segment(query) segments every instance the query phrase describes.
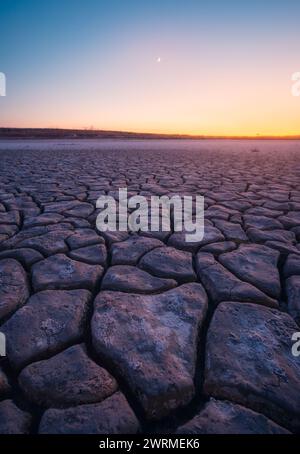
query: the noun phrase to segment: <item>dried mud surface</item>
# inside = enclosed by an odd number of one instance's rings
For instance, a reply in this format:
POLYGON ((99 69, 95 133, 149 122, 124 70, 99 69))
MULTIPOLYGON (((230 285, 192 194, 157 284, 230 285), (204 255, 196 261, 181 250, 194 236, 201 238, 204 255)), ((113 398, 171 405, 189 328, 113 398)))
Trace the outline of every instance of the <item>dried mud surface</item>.
POLYGON ((6 335, 8 356, 0 361, 0 433, 134 433, 138 432, 193 433, 282 433, 300 431, 300 359, 291 354, 293 332, 300 331, 300 154, 296 151, 252 152, 195 150, 182 152, 169 150, 89 150, 87 144, 83 150, 1 151, 0 182, 0 331, 6 335), (117 199, 118 189, 126 187, 130 195, 205 195, 205 235, 200 243, 186 243, 182 233, 162 232, 137 234, 98 232, 95 223, 97 214, 96 201, 100 195, 109 194, 117 199))

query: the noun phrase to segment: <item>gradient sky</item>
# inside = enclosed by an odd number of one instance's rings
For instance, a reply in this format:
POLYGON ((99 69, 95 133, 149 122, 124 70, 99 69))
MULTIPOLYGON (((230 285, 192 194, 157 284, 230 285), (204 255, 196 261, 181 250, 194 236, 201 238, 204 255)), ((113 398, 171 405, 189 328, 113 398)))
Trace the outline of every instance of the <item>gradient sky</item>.
POLYGON ((300 0, 272 0, 244 2, 240 1, 162 0, 157 1, 113 0, 0 0, 0 71, 5 73, 7 78, 7 97, 0 97, 0 126, 88 128, 153 132, 188 133, 212 135, 279 135, 300 134, 300 98, 291 96, 291 74, 300 70, 300 0))

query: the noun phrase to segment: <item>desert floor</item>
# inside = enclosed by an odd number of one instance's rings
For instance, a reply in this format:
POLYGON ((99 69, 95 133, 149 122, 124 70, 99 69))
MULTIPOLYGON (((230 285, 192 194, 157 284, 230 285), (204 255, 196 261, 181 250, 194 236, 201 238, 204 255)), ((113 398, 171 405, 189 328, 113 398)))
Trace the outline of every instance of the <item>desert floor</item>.
POLYGON ((283 433, 300 431, 300 357, 292 353, 294 333, 300 332, 300 143, 270 141, 263 143, 240 142, 168 141, 167 145, 159 141, 108 142, 101 146, 95 142, 44 143, 6 143, 0 145, 0 331, 6 335, 7 356, 0 359, 0 433, 194 433, 283 433), (130 234, 126 232, 98 232, 95 225, 97 199, 102 193, 117 197, 118 189, 125 186, 131 195, 205 195, 205 236, 200 243, 186 243, 183 233, 165 232, 130 234))

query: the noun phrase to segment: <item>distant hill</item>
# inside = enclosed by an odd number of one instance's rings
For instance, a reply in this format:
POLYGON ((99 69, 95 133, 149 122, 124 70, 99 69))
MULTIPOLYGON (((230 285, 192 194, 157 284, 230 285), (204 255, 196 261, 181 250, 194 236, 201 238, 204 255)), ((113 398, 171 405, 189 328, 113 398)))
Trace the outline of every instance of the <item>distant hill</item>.
POLYGON ((43 139, 70 139, 68 138, 77 139, 90 139, 100 138, 107 139, 113 138, 124 139, 128 138, 131 139, 146 139, 177 138, 191 138, 187 135, 141 133, 131 132, 115 131, 93 130, 62 129, 38 128, 2 128, 0 130, 0 138, 23 138, 30 139, 34 138, 43 139))
POLYGON ((239 137, 233 136, 212 136, 198 135, 176 134, 137 133, 137 132, 95 130, 70 129, 48 128, 12 128, 0 127, 0 139, 80 139, 94 139, 98 138, 103 139, 238 139, 288 139, 300 140, 300 135, 294 136, 282 136, 278 137, 272 136, 243 136, 239 137))

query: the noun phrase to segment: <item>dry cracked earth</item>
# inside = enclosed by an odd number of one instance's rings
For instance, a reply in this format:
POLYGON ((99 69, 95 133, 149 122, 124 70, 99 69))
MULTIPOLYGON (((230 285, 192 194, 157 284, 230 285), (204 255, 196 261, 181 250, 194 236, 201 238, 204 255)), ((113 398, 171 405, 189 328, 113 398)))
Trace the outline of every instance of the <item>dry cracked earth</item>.
POLYGON ((7 356, 0 361, 0 433, 102 434, 165 433, 190 434, 219 433, 287 433, 300 431, 300 357, 292 355, 292 334, 300 331, 300 166, 299 153, 197 151, 182 153, 174 151, 91 151, 87 149, 80 151, 47 152, 30 151, 2 152, 0 176, 0 331, 6 335, 7 356), (102 193, 116 196, 119 187, 127 187, 130 195, 205 195, 205 236, 200 243, 186 243, 182 233, 163 232, 136 234, 113 232, 99 233, 96 228, 96 200, 102 193))

